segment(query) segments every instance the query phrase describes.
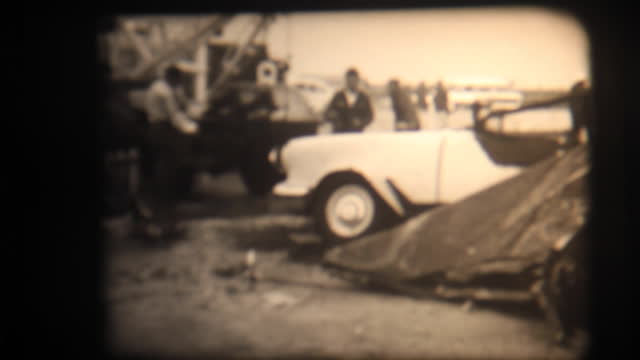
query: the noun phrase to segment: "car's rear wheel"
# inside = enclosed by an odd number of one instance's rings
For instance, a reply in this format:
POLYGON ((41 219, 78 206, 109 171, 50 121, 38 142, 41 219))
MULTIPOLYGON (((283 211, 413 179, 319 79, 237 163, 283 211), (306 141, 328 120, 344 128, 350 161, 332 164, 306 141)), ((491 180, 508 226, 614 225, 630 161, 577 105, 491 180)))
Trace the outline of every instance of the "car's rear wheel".
POLYGON ((318 190, 317 196, 314 202, 314 216, 318 231, 331 243, 339 243, 348 241, 370 233, 378 228, 380 219, 385 207, 382 201, 367 183, 356 177, 349 177, 340 179, 333 179, 322 185, 318 190))

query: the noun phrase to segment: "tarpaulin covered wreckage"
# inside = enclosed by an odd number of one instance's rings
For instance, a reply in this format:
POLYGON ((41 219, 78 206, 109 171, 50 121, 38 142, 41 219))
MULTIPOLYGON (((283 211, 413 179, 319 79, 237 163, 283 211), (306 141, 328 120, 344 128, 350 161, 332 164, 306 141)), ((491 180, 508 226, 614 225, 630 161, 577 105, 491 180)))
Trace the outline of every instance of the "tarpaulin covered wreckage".
POLYGON ((561 285, 560 273, 575 273, 577 263, 583 261, 584 231, 588 211, 587 182, 589 167, 587 145, 580 144, 563 153, 556 154, 527 168, 520 174, 454 204, 445 205, 417 216, 398 226, 332 249, 325 256, 329 265, 363 274, 372 282, 397 288, 399 284, 417 284, 428 278, 437 279, 440 283, 431 294, 451 298, 464 298, 494 300, 537 300, 554 324, 560 327, 559 290, 554 288, 561 285), (493 285, 477 287, 469 286, 492 276, 502 276, 517 280, 520 291, 493 285), (563 255, 568 251, 572 252, 569 257, 563 255))

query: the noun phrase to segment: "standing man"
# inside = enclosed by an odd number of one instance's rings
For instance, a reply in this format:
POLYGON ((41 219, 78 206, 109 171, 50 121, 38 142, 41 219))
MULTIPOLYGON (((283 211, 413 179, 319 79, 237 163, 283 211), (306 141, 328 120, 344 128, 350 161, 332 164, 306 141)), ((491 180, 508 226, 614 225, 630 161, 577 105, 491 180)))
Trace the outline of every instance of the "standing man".
POLYGON ((427 91, 427 90, 426 86, 424 82, 420 82, 416 91, 417 97, 418 99, 417 104, 418 102, 418 107, 423 110, 428 110, 428 105, 426 101, 427 91))
POLYGON ((435 94, 434 98, 434 102, 436 113, 436 117, 439 123, 436 128, 445 128, 447 125, 447 120, 449 115, 448 100, 448 94, 446 89, 440 80, 437 85, 435 94))
POLYGON ((359 89, 360 78, 356 69, 349 69, 346 74, 345 78, 346 82, 346 87, 335 94, 330 103, 325 114, 325 121, 332 125, 332 132, 336 133, 357 132, 363 131, 365 127, 369 125, 373 118, 373 111, 369 96, 359 89))
POLYGON ((144 185, 141 190, 140 214, 144 220, 143 227, 143 235, 157 240, 178 234, 177 221, 175 210, 179 197, 180 174, 184 170, 188 147, 191 140, 190 136, 198 132, 198 125, 186 115, 187 99, 181 86, 184 74, 176 67, 170 67, 165 73, 163 77, 155 81, 146 93, 145 106, 148 123, 144 148, 142 156, 145 163, 144 185))
POLYGON ((395 116, 395 129, 400 131, 405 130, 419 130, 420 128, 418 117, 415 107, 406 91, 401 88, 399 81, 394 79, 389 82, 388 89, 392 104, 392 106, 395 116))
POLYGON ((573 143, 583 143, 593 136, 593 125, 594 127, 593 115, 594 111, 591 92, 590 82, 586 80, 582 80, 575 83, 572 87, 570 93, 570 99, 569 103, 572 119, 572 129, 570 135, 570 141, 573 143))

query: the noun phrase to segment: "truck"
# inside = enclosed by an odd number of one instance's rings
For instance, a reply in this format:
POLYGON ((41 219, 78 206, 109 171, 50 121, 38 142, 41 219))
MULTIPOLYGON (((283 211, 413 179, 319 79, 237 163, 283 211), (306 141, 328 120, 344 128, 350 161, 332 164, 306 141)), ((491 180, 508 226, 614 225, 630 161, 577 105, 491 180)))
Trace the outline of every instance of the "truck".
MULTIPOLYGON (((200 131, 191 140, 185 162, 182 185, 177 191, 189 192, 195 173, 206 172, 214 175, 233 170, 239 171, 246 187, 252 196, 268 194, 280 176, 267 160, 269 149, 283 144, 294 137, 315 134, 319 118, 297 89, 287 84, 286 75, 289 67, 287 61, 271 58, 266 44, 257 40, 274 19, 272 15, 256 15, 245 29, 248 34, 244 37, 223 36, 236 15, 213 16, 177 17, 148 16, 142 17, 119 17, 114 19, 112 30, 99 38, 106 90, 100 130, 106 162, 107 193, 121 194, 120 208, 124 210, 127 199, 135 191, 140 174, 144 175, 146 166, 143 155, 145 120, 143 101, 146 90, 162 71, 172 64, 191 76, 185 86, 191 102, 188 112, 199 124, 200 131), (266 116, 243 119, 237 118, 248 114, 238 109, 243 106, 234 101, 241 98, 264 99, 272 103, 266 116)), ((260 104, 247 104, 256 110, 260 104)))

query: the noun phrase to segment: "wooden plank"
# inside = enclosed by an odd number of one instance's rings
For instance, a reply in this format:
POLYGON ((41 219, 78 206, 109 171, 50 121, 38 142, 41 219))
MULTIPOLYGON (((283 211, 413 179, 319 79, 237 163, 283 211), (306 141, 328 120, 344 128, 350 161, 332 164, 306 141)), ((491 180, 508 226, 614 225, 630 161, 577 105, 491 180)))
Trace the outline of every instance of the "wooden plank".
POLYGON ((435 290, 436 295, 447 298, 469 298, 477 300, 486 300, 523 301, 529 301, 534 299, 534 295, 530 291, 522 290, 506 290, 482 288, 459 288, 455 289, 440 285, 435 290))

